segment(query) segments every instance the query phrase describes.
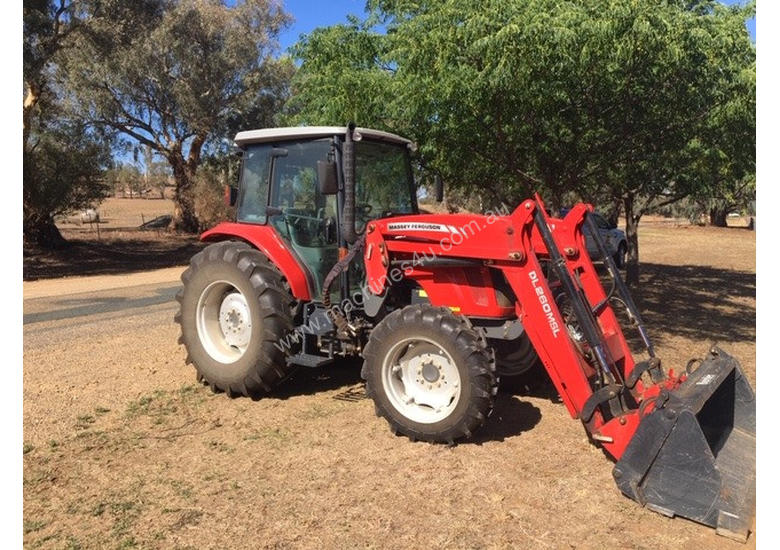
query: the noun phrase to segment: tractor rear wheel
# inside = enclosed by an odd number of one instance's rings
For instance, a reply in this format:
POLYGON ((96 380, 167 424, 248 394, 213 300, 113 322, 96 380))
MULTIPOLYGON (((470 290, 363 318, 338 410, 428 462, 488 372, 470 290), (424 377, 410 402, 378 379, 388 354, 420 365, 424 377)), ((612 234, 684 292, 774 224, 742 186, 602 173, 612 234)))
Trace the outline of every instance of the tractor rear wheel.
POLYGON ((180 341, 187 349, 187 362, 194 365, 199 380, 211 386, 213 391, 225 391, 231 396, 243 395, 253 397, 269 391, 289 374, 291 369, 286 363, 286 351, 290 350, 288 338, 293 328, 291 313, 294 301, 280 274, 263 254, 245 243, 226 241, 210 245, 193 257, 190 266, 182 275, 183 289, 175 296, 181 307, 174 319, 181 327, 180 341))
POLYGON ((383 319, 373 330, 364 352, 364 364, 361 375, 366 381, 367 394, 374 400, 377 414, 385 418, 394 432, 403 434, 414 440, 452 443, 457 439, 470 437, 474 431, 482 425, 491 411, 497 388, 494 354, 481 332, 477 331, 465 317, 455 315, 447 308, 434 307, 428 304, 416 304, 395 311, 383 319))
POLYGON ((539 362, 539 357, 526 333, 513 340, 491 340, 490 342, 495 350, 497 367, 497 372, 502 382, 525 375, 539 362))

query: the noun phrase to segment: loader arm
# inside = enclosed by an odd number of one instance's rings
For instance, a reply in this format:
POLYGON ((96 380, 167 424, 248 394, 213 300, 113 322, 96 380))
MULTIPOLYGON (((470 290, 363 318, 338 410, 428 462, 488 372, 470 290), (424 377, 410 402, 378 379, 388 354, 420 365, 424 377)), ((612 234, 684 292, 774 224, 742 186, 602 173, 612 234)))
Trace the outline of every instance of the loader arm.
POLYGON ((579 203, 561 219, 548 217, 539 197, 524 202, 508 216, 446 215, 419 215, 377 220, 368 224, 364 255, 369 292, 379 296, 402 277, 413 280, 425 288, 433 305, 448 306, 464 315, 506 317, 511 314, 522 324, 571 416, 581 420, 590 437, 617 461, 614 474, 619 487, 628 496, 662 513, 681 515, 717 527, 725 534, 744 539, 752 517, 750 489, 755 483, 755 409, 753 393, 737 363, 720 350, 713 350, 696 371, 662 371, 637 310, 611 259, 602 258, 615 281, 607 293, 586 248, 583 228, 593 207, 579 203), (635 323, 650 356, 645 361, 634 360, 610 300, 617 297, 635 323), (499 271, 512 290, 514 302, 510 308, 487 307, 492 290, 482 283, 491 269, 499 271))

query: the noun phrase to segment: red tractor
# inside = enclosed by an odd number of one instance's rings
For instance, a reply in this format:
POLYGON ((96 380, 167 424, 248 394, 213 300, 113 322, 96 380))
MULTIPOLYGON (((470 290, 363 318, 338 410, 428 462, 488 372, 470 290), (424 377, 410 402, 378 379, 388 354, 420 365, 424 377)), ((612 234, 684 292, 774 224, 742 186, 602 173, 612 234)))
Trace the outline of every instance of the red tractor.
POLYGON ((572 417, 580 420, 592 441, 615 459, 614 478, 622 493, 662 514, 682 516, 717 528, 721 534, 744 540, 753 522, 755 484, 755 395, 736 360, 716 347, 678 371, 663 368, 611 254, 600 239, 590 205, 578 204, 562 218, 550 217, 538 196, 503 214, 419 215, 410 156, 411 142, 393 134, 351 126, 340 127, 279 128, 240 132, 234 140, 242 152, 240 186, 229 198, 236 207, 236 221, 218 225, 201 236, 210 245, 195 256, 182 276, 184 287, 178 295, 182 344, 201 381, 232 396, 257 396, 270 391, 298 367, 322 367, 344 356, 362 356, 366 391, 393 431, 415 440, 449 443, 471 436, 489 418, 500 378, 517 377, 541 361, 572 417), (633 357, 613 307, 624 310, 644 343, 646 359, 633 357), (592 259, 586 250, 584 228, 595 240, 598 254, 592 259), (604 262, 604 284, 591 260, 604 262))

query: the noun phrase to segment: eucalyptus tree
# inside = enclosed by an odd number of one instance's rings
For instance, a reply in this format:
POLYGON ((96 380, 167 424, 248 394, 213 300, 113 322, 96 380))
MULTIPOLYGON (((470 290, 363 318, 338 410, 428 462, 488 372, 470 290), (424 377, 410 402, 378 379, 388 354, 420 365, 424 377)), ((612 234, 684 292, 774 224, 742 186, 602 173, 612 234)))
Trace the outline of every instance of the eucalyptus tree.
POLYGON ((64 47, 68 38, 77 27, 70 14, 74 3, 63 0, 57 3, 51 0, 25 0, 23 6, 23 68, 24 88, 23 111, 23 139, 25 146, 28 140, 34 109, 49 87, 49 73, 54 56, 64 47))
POLYGON ((169 162, 175 182, 175 209, 170 228, 193 232, 199 229, 193 193, 195 175, 205 149, 211 141, 223 138, 231 125, 240 124, 245 127, 272 125, 274 116, 286 97, 289 78, 294 68, 289 59, 278 57, 278 35, 291 20, 277 3, 270 0, 246 0, 229 5, 218 0, 145 0, 134 2, 119 0, 89 0, 82 11, 89 22, 89 32, 80 34, 76 47, 70 50, 66 59, 69 81, 85 120, 96 126, 117 132, 133 141, 149 147, 169 162))

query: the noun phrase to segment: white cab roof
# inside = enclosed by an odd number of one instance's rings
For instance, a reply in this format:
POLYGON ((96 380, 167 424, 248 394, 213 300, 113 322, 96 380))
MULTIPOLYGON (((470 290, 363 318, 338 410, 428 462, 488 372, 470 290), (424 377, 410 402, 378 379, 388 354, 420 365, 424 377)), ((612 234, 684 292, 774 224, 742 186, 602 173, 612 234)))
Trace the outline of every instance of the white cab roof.
MULTIPOLYGON (((312 126, 308 127, 292 127, 270 128, 238 132, 234 140, 237 146, 243 146, 248 144, 280 141, 304 138, 313 139, 346 134, 346 127, 326 126, 312 126)), ((383 141, 410 146, 411 141, 391 133, 372 129, 357 127, 354 132, 368 139, 383 141)))

